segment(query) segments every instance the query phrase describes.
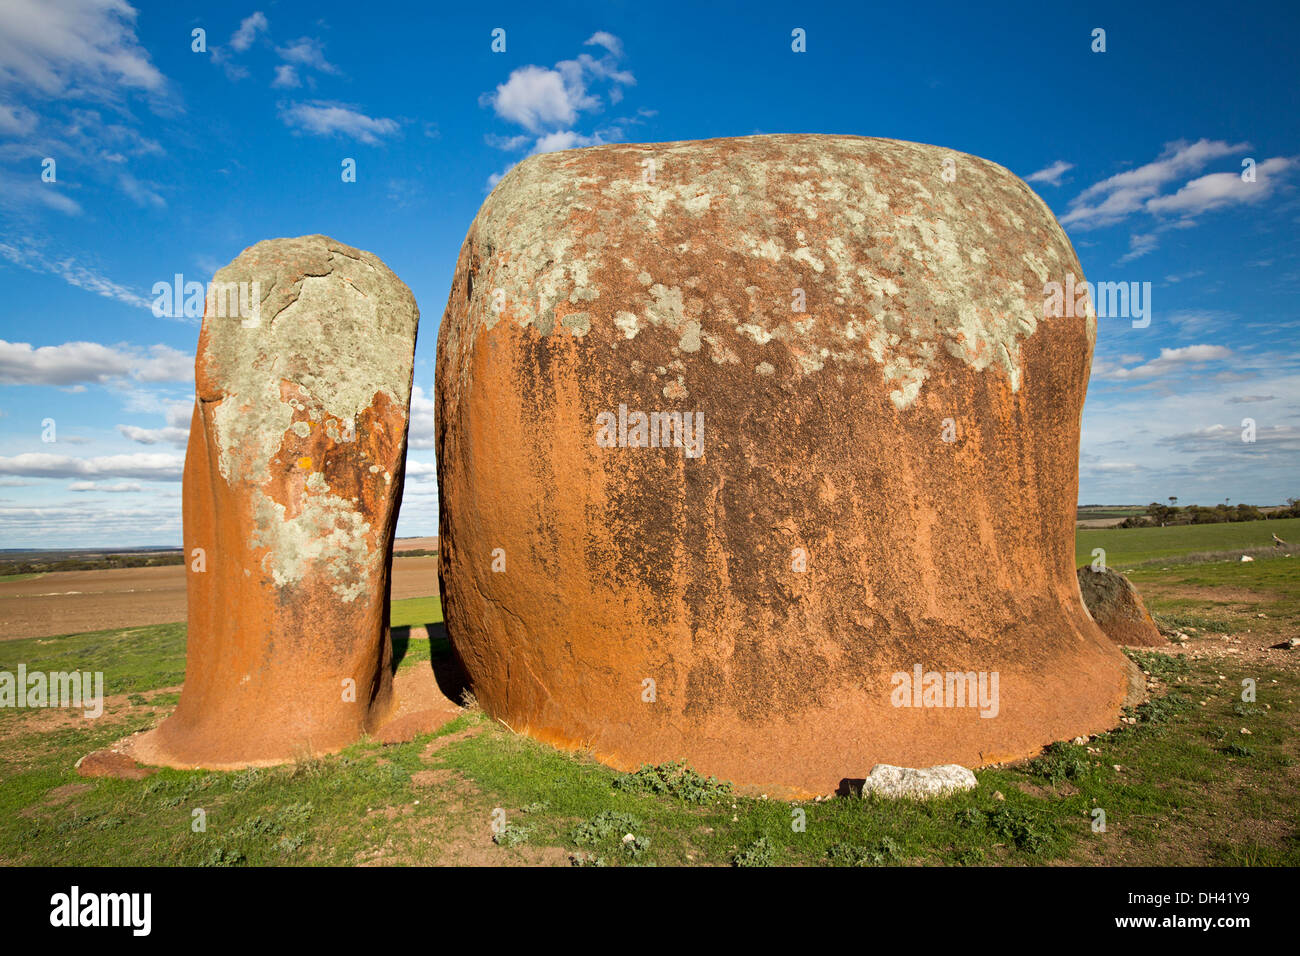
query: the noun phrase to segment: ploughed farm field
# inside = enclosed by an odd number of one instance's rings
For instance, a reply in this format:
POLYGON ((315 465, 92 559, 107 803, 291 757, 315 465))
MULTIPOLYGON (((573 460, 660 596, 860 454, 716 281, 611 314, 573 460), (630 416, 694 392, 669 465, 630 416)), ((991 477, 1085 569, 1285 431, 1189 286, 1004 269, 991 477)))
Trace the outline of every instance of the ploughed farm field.
MULTIPOLYGON (((1078 531, 1078 564, 1091 562, 1094 547, 1135 583, 1170 644, 1129 654, 1148 675, 1151 694, 1118 728, 1081 743, 1064 742, 1021 764, 978 769, 976 790, 922 803, 865 799, 850 792, 792 804, 745 793, 676 765, 620 774, 579 753, 564 753, 512 733, 466 698, 463 713, 437 731, 394 746, 366 740, 340 753, 276 768, 227 772, 162 770, 141 779, 79 776, 73 765, 81 756, 162 720, 177 702, 185 665, 185 624, 150 623, 0 641, 0 671, 102 671, 105 684, 103 714, 94 720, 69 709, 0 707, 0 864, 243 865, 479 864, 496 865, 1203 865, 1300 865, 1300 650, 1279 647, 1300 636, 1300 557, 1291 556, 1300 518, 1275 521, 1144 529, 1085 529, 1078 531), (1242 681, 1256 684, 1255 700, 1242 701, 1242 681), (1105 831, 1096 830, 1097 809, 1104 811, 1105 831), (1271 533, 1292 544, 1273 548, 1271 533)), ((392 607, 396 669, 428 668, 450 656, 437 597, 394 599, 392 607)))
MULTIPOLYGON (((41 637, 103 629, 176 622, 186 620, 186 567, 178 564, 153 567, 0 575, 0 641, 28 637, 41 637)), ((437 558, 419 552, 414 556, 398 554, 393 564, 392 597, 397 599, 416 597, 437 591, 437 558)), ((436 551, 436 539, 409 539, 422 547, 429 540, 436 551)))

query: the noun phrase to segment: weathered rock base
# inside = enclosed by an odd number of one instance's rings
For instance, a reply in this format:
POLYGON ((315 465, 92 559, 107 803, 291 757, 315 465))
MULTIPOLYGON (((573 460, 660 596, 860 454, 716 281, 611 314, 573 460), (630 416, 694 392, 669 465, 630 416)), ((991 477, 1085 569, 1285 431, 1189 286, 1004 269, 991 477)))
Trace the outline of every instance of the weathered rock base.
MULTIPOLYGON (((272 758, 226 761, 204 761, 192 762, 177 758, 164 744, 159 743, 156 728, 128 736, 109 747, 83 757, 76 767, 81 776, 109 776, 127 779, 140 779, 154 772, 156 768, 232 770, 278 766, 293 762, 327 756, 355 743, 356 738, 330 748, 304 747, 290 758, 272 758)), ((394 705, 386 720, 369 736, 380 744, 391 745, 407 742, 418 736, 435 731, 464 712, 464 708, 449 698, 433 672, 425 666, 400 670, 393 679, 394 705)))

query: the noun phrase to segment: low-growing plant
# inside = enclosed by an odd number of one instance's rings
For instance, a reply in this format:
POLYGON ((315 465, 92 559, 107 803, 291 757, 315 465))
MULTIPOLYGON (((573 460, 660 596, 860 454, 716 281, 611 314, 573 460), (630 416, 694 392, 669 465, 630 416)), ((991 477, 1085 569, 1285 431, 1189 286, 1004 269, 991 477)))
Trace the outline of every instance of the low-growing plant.
POLYGON ((641 820, 624 812, 607 810, 600 813, 595 817, 578 825, 574 830, 572 836, 573 841, 580 845, 594 845, 632 833, 641 826, 641 820))
POLYGON ((870 866, 881 866, 898 859, 901 855, 899 846, 891 837, 885 836, 871 846, 864 846, 841 842, 833 843, 828 849, 827 858, 836 865, 857 867, 870 866))
POLYGON ((956 854, 955 858, 955 862, 964 866, 979 865, 984 862, 986 858, 986 854, 983 848, 977 847, 971 847, 963 850, 956 854))
MULTIPOLYGON (((1229 633, 1234 629, 1232 624, 1211 617, 1173 612, 1167 612, 1154 615, 1154 619, 1162 630, 1169 631, 1186 631, 1190 629, 1220 633, 1229 633)), ((1134 657, 1144 652, 1128 651, 1130 657, 1134 657)))
POLYGON ((1125 649, 1124 653, 1146 673, 1159 680, 1167 682, 1190 673, 1190 666, 1185 659, 1153 651, 1144 651, 1133 649, 1125 649))
POLYGON ((1057 835, 1057 826, 1039 813, 1024 807, 1010 806, 1005 805, 997 808, 989 817, 989 828, 1000 837, 1008 841, 1018 849, 1029 854, 1038 854, 1048 847, 1057 835))
POLYGON ((960 826, 976 828, 983 827, 987 821, 986 813, 978 808, 972 807, 966 807, 956 813, 955 820, 960 826))
POLYGON ((715 776, 706 778, 690 768, 683 762, 669 762, 658 765, 643 765, 636 772, 619 775, 612 784, 615 789, 630 793, 672 796, 689 803, 704 804, 733 796, 731 783, 719 781, 715 776))
POLYGON ((638 859, 649 849, 650 840, 646 837, 629 834, 623 838, 622 843, 623 849, 626 854, 633 859, 638 859), (631 835, 631 839, 626 838, 631 835))
POLYGON ((1161 697, 1155 697, 1134 707, 1126 707, 1123 711, 1124 715, 1135 718, 1139 725, 1159 726, 1170 721, 1190 706, 1190 700, 1180 693, 1172 692, 1161 697))
POLYGON ((775 846, 765 837, 761 837, 739 851, 733 858, 732 862, 735 867, 764 867, 771 866, 775 859, 775 846))
POLYGON ((1053 785, 1068 780, 1077 780, 1083 777, 1090 768, 1085 749, 1081 746, 1066 742, 1055 742, 1048 746, 1041 755, 1028 762, 1026 769, 1030 774, 1045 779, 1053 785))
POLYGON ((511 823, 507 823, 493 834, 493 842, 499 846, 512 847, 526 843, 532 834, 532 828, 519 826, 511 823))

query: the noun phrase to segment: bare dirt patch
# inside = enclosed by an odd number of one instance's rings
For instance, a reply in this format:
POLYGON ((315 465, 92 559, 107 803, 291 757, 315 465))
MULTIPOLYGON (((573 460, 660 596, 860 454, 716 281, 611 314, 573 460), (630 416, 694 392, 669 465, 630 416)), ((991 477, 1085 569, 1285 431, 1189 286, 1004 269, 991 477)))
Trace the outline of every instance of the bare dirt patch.
POLYGON ((436 738, 430 742, 421 753, 421 759, 427 762, 439 751, 448 746, 457 742, 477 735, 483 732, 484 727, 479 725, 436 738))
POLYGON ((92 785, 84 783, 70 783, 51 789, 45 796, 43 804, 49 807, 61 805, 73 797, 88 792, 92 789, 92 785))
MULTIPOLYGON (((50 733, 71 728, 84 728, 91 725, 92 719, 85 717, 83 708, 47 707, 26 709, 0 723, 0 741, 30 734, 50 733)), ((159 720, 174 709, 174 704, 132 703, 131 698, 137 694, 117 694, 103 697, 103 713, 92 721, 96 725, 105 725, 120 722, 130 717, 145 715, 159 720)), ((164 694, 178 693, 182 687, 177 685, 145 692, 153 699, 164 694)))

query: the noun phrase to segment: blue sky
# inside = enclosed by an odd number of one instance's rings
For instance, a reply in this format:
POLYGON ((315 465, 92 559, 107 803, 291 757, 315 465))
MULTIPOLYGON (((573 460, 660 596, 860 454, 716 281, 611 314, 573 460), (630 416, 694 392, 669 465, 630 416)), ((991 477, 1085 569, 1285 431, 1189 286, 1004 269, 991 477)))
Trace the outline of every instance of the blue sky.
POLYGON ((853 133, 935 143, 992 159, 1029 180, 1064 223, 1090 281, 1151 282, 1151 324, 1102 318, 1083 428, 1081 502, 1277 502, 1300 493, 1300 239, 1300 73, 1295 58, 1300 9, 1295 3, 1209 4, 1010 4, 991 12, 981 4, 684 4, 628 2, 468 5, 296 2, 130 4, 124 0, 3 0, 0 20, 0 548, 180 543, 180 481, 199 321, 154 317, 151 288, 179 273, 199 283, 259 239, 321 232, 379 255, 413 289, 421 310, 407 488, 399 534, 436 533, 432 400, 436 334, 460 244, 491 183, 529 152, 617 141, 664 141, 777 132, 853 133), (806 31, 806 53, 791 51, 792 29, 806 31), (356 160, 357 182, 342 182, 343 159, 356 160), (1241 442, 1242 419, 1255 420, 1256 442, 1241 442), (1105 29, 1106 52, 1092 52, 1094 28, 1105 29), (194 52, 193 29, 206 30, 206 52, 194 52), (491 50, 495 28, 505 29, 505 52, 491 50), (45 158, 55 159, 55 182, 41 180, 45 158), (1255 182, 1242 180, 1243 159, 1255 160, 1255 182))

